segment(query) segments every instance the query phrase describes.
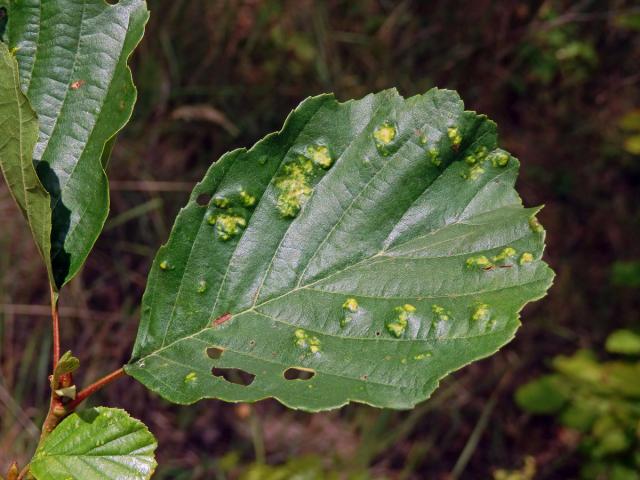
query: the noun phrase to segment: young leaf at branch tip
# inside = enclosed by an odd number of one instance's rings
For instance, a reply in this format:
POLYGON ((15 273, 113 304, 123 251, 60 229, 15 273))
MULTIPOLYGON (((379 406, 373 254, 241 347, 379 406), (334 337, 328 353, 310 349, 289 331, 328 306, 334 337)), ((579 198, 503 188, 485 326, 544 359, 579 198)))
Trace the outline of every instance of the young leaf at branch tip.
POLYGON ((72 479, 113 480, 117 479, 138 480, 145 480, 150 478, 157 466, 154 454, 157 445, 155 439, 144 424, 128 415, 124 410, 100 407, 72 414, 63 420, 57 427, 39 446, 30 464, 30 471, 37 480, 63 480, 72 479))
POLYGON ((520 162, 497 146, 496 125, 482 115, 467 111, 456 92, 436 89, 404 100, 394 89, 339 104, 331 94, 306 99, 290 114, 281 131, 264 138, 251 148, 229 152, 211 167, 176 220, 168 242, 157 253, 143 300, 141 325, 127 373, 172 402, 189 403, 212 397, 230 401, 254 401, 271 396, 291 407, 314 411, 338 407, 352 401, 393 408, 408 408, 427 398, 446 374, 492 353, 511 340, 520 323, 518 314, 526 303, 544 296, 554 275, 543 261, 544 230, 534 216, 540 208, 524 208, 514 187, 520 162), (286 375, 293 370, 307 375, 286 375))
POLYGON ((102 229, 109 210, 108 182, 104 168, 114 136, 129 120, 137 96, 127 61, 142 37, 148 16, 145 0, 122 0, 114 4, 99 0, 33 0, 10 2, 6 35, 10 49, 14 50, 18 62, 21 87, 39 117, 39 134, 34 150, 28 154, 34 160, 39 177, 51 196, 51 261, 55 287, 60 288, 79 271, 102 229))
POLYGON ((73 356, 70 351, 68 351, 62 355, 58 362, 51 378, 51 386, 54 390, 59 388, 60 378, 64 375, 69 374, 75 372, 79 368, 80 364, 79 359, 73 356))
POLYGON ((0 167, 12 195, 16 201, 28 223, 39 252, 43 259, 51 281, 53 281, 53 274, 50 256, 51 217, 50 196, 39 180, 32 159, 32 153, 38 137, 38 120, 26 97, 20 89, 18 70, 18 66, 15 58, 4 43, 0 42, 0 123, 3 127, 3 132, 0 138, 0 167))

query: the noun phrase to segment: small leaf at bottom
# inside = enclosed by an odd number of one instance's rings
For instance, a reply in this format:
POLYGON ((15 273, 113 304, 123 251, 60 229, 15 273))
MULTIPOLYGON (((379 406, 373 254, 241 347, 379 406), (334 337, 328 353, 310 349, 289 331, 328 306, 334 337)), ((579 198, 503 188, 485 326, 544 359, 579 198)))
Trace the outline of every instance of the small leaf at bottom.
POLYGON ((149 479, 153 473, 156 466, 154 454, 157 444, 155 439, 144 424, 128 415, 124 410, 100 407, 70 415, 53 431, 39 447, 30 465, 30 470, 37 480, 112 480, 119 479, 136 480, 149 479))

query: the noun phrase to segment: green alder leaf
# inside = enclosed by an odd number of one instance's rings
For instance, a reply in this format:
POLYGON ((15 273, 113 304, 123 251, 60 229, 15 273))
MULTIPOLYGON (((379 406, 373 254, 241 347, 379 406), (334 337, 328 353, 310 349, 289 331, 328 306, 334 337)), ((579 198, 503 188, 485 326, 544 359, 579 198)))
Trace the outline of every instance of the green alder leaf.
POLYGON ((52 216, 51 255, 56 286, 60 287, 70 280, 80 269, 103 227, 109 208, 108 182, 102 158, 105 146, 129 120, 137 94, 126 62, 142 37, 148 14, 144 0, 124 0, 112 5, 100 0, 14 0, 9 3, 7 35, 10 48, 14 49, 18 61, 21 86, 39 117, 39 136, 33 155, 39 176, 51 196, 52 216))
POLYGON ((38 121, 36 115, 19 86, 18 67, 16 60, 5 44, 0 42, 0 123, 3 132, 0 138, 0 167, 12 195, 26 218, 51 279, 53 278, 50 257, 51 212, 49 195, 38 178, 32 159, 32 153, 38 137, 38 121))
POLYGON ((63 420, 38 448, 30 464, 30 472, 39 480, 114 480, 118 479, 139 480, 151 478, 156 466, 154 452, 157 445, 155 439, 144 424, 129 416, 124 410, 101 407, 72 414, 63 420))
POLYGON ((622 329, 621 330, 617 330, 610 334, 606 341, 606 350, 610 353, 614 353, 626 355, 640 355, 640 335, 630 330, 622 329))
POLYGON ((172 402, 187 403, 210 397, 231 401, 252 401, 273 396, 288 406, 312 411, 337 407, 351 401, 405 409, 428 397, 445 374, 495 352, 512 338, 519 325, 519 312, 527 302, 544 296, 554 274, 541 260, 545 232, 534 216, 538 209, 525 209, 513 187, 520 163, 496 145, 496 125, 485 117, 465 110, 456 92, 436 89, 405 100, 394 89, 340 104, 330 94, 307 99, 290 115, 281 131, 267 136, 251 148, 231 151, 214 164, 194 190, 188 204, 179 214, 167 244, 160 249, 153 264, 143 302, 141 324, 127 373, 172 402))

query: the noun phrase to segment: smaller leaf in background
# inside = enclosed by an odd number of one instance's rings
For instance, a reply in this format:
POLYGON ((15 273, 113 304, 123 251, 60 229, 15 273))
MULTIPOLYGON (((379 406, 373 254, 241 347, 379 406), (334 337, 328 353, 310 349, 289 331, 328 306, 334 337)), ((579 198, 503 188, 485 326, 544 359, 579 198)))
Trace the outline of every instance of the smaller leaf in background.
POLYGON ((630 330, 618 330, 614 332, 607 338, 605 347, 608 352, 627 355, 640 355, 640 335, 630 330))
POLYGON ((622 117, 619 122, 619 126, 621 130, 625 131, 626 135, 623 145, 624 150, 633 155, 640 155, 640 108, 629 112, 622 117))
POLYGON ((39 447, 30 465, 30 470, 37 480, 86 480, 114 480, 118 479, 137 480, 145 480, 150 478, 156 467, 154 452, 157 445, 155 439, 144 424, 129 416, 124 410, 99 407, 78 413, 74 413, 65 419, 45 440, 39 447))
POLYGON ((517 470, 509 470, 499 469, 494 472, 493 479, 496 480, 534 480, 537 471, 535 458, 531 456, 525 457, 523 467, 517 470))
MULTIPOLYGON (((26 218, 50 277, 53 282, 53 275, 50 257, 51 244, 50 240, 51 228, 51 218, 50 197, 38 178, 32 159, 33 150, 38 137, 38 120, 26 97, 20 89, 17 61, 5 44, 0 42, 0 123, 3 129, 0 141, 0 167, 12 195, 26 218)), ((0 23, 2 19, 0 10, 0 23)))
MULTIPOLYGON (((559 423, 580 433, 580 450, 587 457, 581 470, 581 478, 585 480, 639 480, 640 462, 640 439, 637 432, 640 421, 640 361, 631 357, 624 360, 600 362, 594 352, 589 350, 579 350, 573 356, 557 356, 553 362, 555 373, 537 379, 519 388, 516 394, 516 401, 521 408, 532 413, 557 415, 559 423)), ((607 342, 607 350, 613 353, 626 353, 639 347, 640 337, 632 332, 622 330, 612 333, 607 342)))
POLYGON ((613 263, 611 270, 611 283, 616 286, 631 287, 635 288, 640 287, 640 261, 621 261, 613 263))
POLYGON ((562 387, 561 378, 556 375, 547 375, 522 386, 517 390, 515 398, 517 403, 522 409, 535 414, 549 414, 558 412, 566 403, 568 399, 567 391, 562 387))

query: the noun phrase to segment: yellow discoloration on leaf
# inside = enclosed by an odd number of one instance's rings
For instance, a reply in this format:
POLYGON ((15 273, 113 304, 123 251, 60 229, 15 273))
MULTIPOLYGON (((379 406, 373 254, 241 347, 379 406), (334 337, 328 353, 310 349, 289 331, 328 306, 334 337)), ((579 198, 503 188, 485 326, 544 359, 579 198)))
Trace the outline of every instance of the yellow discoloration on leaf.
POLYGON ((472 267, 487 268, 493 267, 494 265, 485 255, 479 255, 481 256, 476 256, 468 258, 466 262, 467 267, 472 267))
POLYGON ((243 205, 247 207, 251 207, 255 205, 256 201, 256 198, 245 190, 241 190, 240 193, 240 198, 243 205))
POLYGON ((457 127, 448 127, 447 134, 448 137, 451 142, 452 148, 456 151, 458 150, 460 146, 462 141, 462 137, 457 127))
POLYGON ((489 155, 489 159, 494 167, 505 167, 509 163, 510 155, 506 152, 502 150, 495 150, 489 155))
POLYGON ((322 168, 327 169, 332 165, 333 161, 328 147, 320 145, 312 145, 307 147, 306 151, 309 156, 314 163, 322 168))
POLYGON ((544 229, 543 227, 535 216, 532 216, 529 220, 529 225, 532 231, 536 232, 537 233, 541 233, 545 230, 544 229))
POLYGON ((482 303, 475 306, 471 315, 471 319, 474 321, 485 321, 489 319, 491 315, 491 312, 488 304, 482 303))
POLYGON ((294 341, 295 345, 312 353, 317 353, 321 351, 321 342, 317 337, 309 335, 305 330, 301 329, 296 329, 294 333, 295 340, 294 341))
POLYGON ((435 304, 433 305, 432 306, 432 311, 436 317, 437 321, 449 321, 451 317, 450 316, 450 312, 449 312, 443 307, 439 305, 435 304))
POLYGON ((491 259, 495 262, 503 262, 515 256, 517 253, 515 249, 511 247, 505 247, 500 253, 495 256, 491 259))
POLYGON ((533 262, 534 258, 533 254, 529 252, 524 252, 521 256, 519 261, 520 265, 522 265, 533 262))
POLYGON ((216 228, 216 233, 221 240, 225 241, 239 234, 246 225, 247 223, 245 218, 239 214, 230 212, 228 213, 219 213, 210 215, 207 220, 210 225, 214 225, 216 228))
POLYGON ((461 174, 463 178, 474 181, 481 177, 485 172, 485 170, 481 165, 477 164, 476 164, 472 166, 467 170, 467 171, 461 174))
POLYGON ((349 298, 343 303, 343 308, 351 312, 356 312, 359 306, 358 301, 354 298, 349 298))
POLYGON ((313 164, 311 160, 303 156, 299 156, 295 161, 286 165, 283 170, 283 175, 276 180, 275 185, 279 192, 277 203, 277 208, 284 217, 291 218, 295 217, 313 192, 310 182, 310 177, 313 171, 313 164))
POLYGON ((386 322, 385 327, 390 334, 397 338, 401 337, 405 333, 410 315, 416 311, 416 307, 410 304, 405 304, 394 309, 395 314, 396 314, 394 318, 386 322))
POLYGON ((381 146, 385 146, 391 143, 396 137, 397 133, 397 129, 392 123, 387 121, 382 124, 374 129, 373 136, 377 144, 381 146))

